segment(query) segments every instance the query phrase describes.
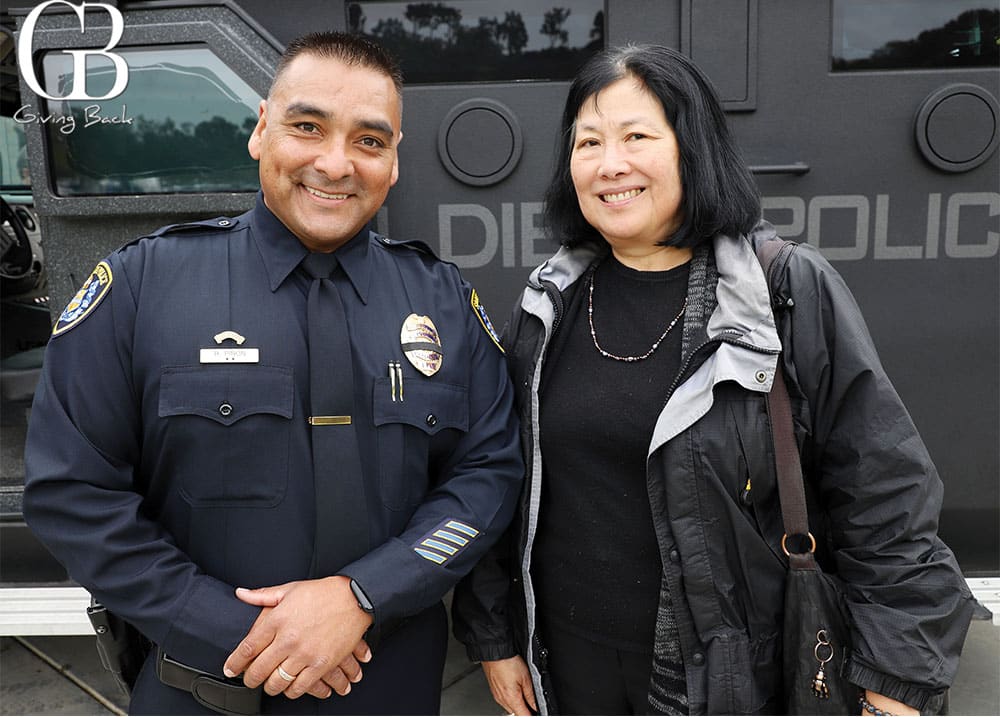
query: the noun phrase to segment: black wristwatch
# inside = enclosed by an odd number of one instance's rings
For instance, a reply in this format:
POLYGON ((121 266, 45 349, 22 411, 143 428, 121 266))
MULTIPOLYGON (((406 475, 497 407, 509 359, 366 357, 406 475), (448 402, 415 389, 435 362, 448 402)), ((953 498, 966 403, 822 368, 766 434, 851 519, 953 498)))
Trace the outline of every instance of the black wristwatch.
POLYGON ((361 587, 357 584, 355 580, 351 578, 350 583, 350 588, 357 600, 359 607, 368 614, 374 615, 374 607, 371 601, 361 587))

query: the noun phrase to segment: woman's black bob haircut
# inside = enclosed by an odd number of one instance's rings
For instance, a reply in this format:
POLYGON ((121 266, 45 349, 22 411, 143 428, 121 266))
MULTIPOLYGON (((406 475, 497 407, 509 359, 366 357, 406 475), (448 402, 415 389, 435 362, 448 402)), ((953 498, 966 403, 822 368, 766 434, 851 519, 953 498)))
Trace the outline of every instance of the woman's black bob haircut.
POLYGON ((761 218, 760 196, 754 180, 745 164, 728 128, 720 101, 708 78, 684 55, 661 45, 630 45, 606 50, 590 58, 577 74, 569 90, 561 122, 555 170, 545 196, 545 223, 550 235, 568 247, 584 244, 604 244, 604 239, 585 219, 580 209, 570 171, 576 117, 586 100, 620 79, 633 76, 659 100, 676 136, 680 152, 683 222, 673 234, 664 238, 661 245, 692 248, 719 234, 737 236, 748 233, 761 218))

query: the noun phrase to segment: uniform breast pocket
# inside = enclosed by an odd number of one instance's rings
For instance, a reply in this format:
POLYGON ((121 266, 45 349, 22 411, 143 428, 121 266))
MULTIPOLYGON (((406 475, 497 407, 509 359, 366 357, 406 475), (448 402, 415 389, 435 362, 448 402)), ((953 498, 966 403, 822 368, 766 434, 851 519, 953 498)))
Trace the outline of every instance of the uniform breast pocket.
POLYGON ((287 487, 290 420, 293 414, 294 388, 291 368, 253 365, 249 366, 190 366, 166 368, 162 371, 158 415, 165 420, 164 459, 171 462, 170 470, 179 481, 184 498, 193 506, 270 507, 282 501, 287 487))
POLYGON ((388 378, 380 378, 375 381, 373 412, 376 429, 380 490, 383 504, 389 509, 400 510, 411 508, 419 503, 427 491, 429 482, 428 469, 430 444, 434 436, 447 429, 467 430, 469 420, 468 389, 464 386, 440 382, 428 383, 407 380, 402 400, 392 400, 392 387, 388 378))

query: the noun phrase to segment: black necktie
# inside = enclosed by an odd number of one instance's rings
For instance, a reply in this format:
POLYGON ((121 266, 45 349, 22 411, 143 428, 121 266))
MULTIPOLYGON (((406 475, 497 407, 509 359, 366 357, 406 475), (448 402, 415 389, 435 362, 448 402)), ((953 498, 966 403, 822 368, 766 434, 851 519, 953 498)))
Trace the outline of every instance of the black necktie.
POLYGON ((334 254, 311 253, 302 261, 302 267, 313 278, 307 302, 311 414, 310 418, 316 505, 316 533, 312 571, 313 578, 333 575, 347 564, 367 553, 369 548, 367 513, 361 462, 354 424, 354 385, 352 352, 344 306, 331 275, 339 262, 334 254))

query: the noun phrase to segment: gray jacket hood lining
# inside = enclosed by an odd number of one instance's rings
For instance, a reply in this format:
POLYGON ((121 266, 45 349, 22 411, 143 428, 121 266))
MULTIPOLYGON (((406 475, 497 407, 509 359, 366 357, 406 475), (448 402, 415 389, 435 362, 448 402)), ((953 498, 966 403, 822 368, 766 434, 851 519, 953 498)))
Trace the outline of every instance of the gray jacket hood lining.
MULTIPOLYGON (((712 241, 718 281, 715 286, 715 306, 704 328, 706 341, 720 340, 719 347, 694 374, 681 384, 667 402, 658 419, 648 451, 648 455, 697 421, 712 406, 712 390, 717 383, 732 379, 748 390, 765 393, 770 390, 781 347, 771 306, 767 282, 751 243, 747 238, 719 235, 712 241)), ((543 288, 543 282, 549 283, 562 292, 579 279, 603 252, 591 247, 570 249, 562 247, 555 255, 532 272, 522 299, 522 309, 540 319, 545 327, 547 347, 554 320, 554 309, 543 288)), ((762 221, 751 234, 775 234, 770 224, 762 221)), ((698 327, 690 326, 691 317, 685 317, 684 334, 698 333, 698 327)), ((699 276, 693 275, 692 282, 698 284, 699 276)))

